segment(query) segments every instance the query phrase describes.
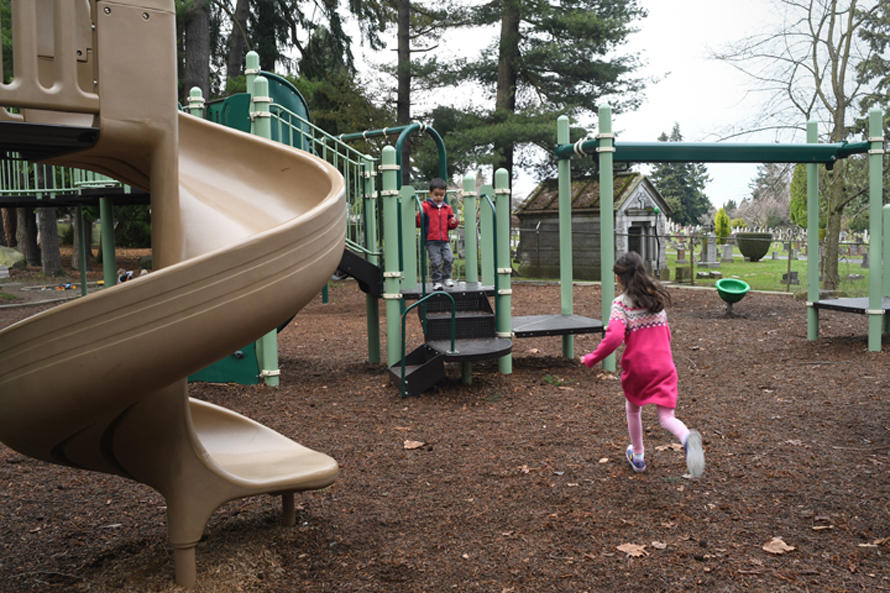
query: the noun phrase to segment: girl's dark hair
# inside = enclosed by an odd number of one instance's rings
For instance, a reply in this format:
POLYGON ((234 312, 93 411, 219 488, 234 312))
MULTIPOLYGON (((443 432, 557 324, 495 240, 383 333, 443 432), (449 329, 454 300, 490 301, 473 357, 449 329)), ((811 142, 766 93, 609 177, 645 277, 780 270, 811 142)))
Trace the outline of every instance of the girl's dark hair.
POLYGON ((624 293, 633 301, 635 307, 647 309, 651 313, 657 313, 663 310, 671 301, 670 295, 657 279, 648 273, 639 254, 630 251, 618 258, 614 265, 613 270, 618 277, 624 289, 624 293))

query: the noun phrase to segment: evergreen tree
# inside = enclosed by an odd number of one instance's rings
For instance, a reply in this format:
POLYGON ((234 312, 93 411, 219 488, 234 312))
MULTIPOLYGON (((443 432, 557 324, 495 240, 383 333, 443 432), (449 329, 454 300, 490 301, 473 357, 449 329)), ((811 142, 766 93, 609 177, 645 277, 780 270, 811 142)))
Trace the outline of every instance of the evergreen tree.
MULTIPOLYGON (((604 101, 611 102, 615 112, 636 108, 645 82, 632 76, 641 64, 635 55, 621 54, 620 47, 635 30, 634 23, 647 15, 635 0, 571 0, 555 3, 538 0, 490 0, 469 10, 472 23, 481 27, 500 25, 499 38, 476 59, 459 69, 456 81, 475 81, 484 87, 486 97, 494 103, 460 122, 464 126, 454 131, 459 146, 484 147, 481 162, 512 171, 514 165, 524 166, 522 148, 537 145, 550 154, 555 141, 555 118, 564 113, 577 118, 591 113, 604 101)), ((533 161, 540 161, 540 155, 535 155, 533 161)))
MULTIPOLYGON (((678 224, 687 225, 693 225, 700 224, 701 217, 707 214, 711 206, 710 202, 704 193, 704 189, 709 179, 705 165, 700 163, 659 163, 654 165, 650 175, 650 179, 672 209, 671 219, 678 224)), ((657 140, 663 142, 680 142, 684 139, 676 122, 669 137, 663 133, 657 140)))
POLYGON ((729 217, 724 208, 720 208, 717 212, 714 219, 715 227, 715 234, 718 239, 719 244, 723 245, 731 232, 729 217))

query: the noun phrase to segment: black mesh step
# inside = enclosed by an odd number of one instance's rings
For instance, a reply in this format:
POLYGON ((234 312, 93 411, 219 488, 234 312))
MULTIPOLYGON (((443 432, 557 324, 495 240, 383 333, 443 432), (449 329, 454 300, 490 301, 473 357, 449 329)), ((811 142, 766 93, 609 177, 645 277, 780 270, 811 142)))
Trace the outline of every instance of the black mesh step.
MULTIPOLYGON (((495 317, 493 312, 477 311, 462 311, 455 314, 455 339, 466 339, 492 337, 495 335, 496 325, 495 317)), ((451 311, 432 313, 427 313, 427 325, 426 336, 427 340, 446 340, 451 338, 451 311)))
MULTIPOLYGON (((416 396, 445 378, 444 357, 441 353, 424 344, 407 355, 404 360, 405 388, 405 395, 416 396)), ((400 362, 390 367, 390 379, 401 388, 402 382, 402 363, 400 362)))
POLYGON ((429 341, 426 345, 432 349, 442 353, 445 362, 471 362, 503 357, 512 351, 512 340, 508 338, 493 338, 487 338, 455 340, 455 349, 451 351, 451 340, 429 341))

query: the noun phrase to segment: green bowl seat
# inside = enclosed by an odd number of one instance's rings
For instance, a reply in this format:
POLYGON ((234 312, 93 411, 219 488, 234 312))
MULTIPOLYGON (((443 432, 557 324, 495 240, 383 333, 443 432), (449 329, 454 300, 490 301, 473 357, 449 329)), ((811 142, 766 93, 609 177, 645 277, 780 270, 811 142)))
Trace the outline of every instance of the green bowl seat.
POLYGON ((734 303, 740 301, 747 293, 750 289, 749 285, 745 282, 741 280, 733 278, 725 278, 717 281, 715 285, 719 296, 727 303, 734 303))

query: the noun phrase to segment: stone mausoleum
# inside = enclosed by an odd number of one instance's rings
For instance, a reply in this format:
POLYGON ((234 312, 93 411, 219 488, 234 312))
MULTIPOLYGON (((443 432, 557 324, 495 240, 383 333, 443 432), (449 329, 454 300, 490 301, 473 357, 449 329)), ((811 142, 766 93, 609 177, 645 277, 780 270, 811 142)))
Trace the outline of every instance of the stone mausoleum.
MULTIPOLYGON (((616 173, 614 183, 615 258, 630 250, 638 252, 653 273, 666 269, 665 246, 665 233, 666 215, 670 213, 670 208, 648 178, 639 172, 616 173)), ((515 211, 519 224, 520 237, 517 256, 520 264, 519 272, 523 277, 559 279, 559 263, 559 207, 557 179, 548 179, 541 183, 515 211)), ((571 191, 572 213, 573 274, 575 280, 601 281, 600 260, 600 204, 599 182, 597 176, 572 180, 571 191)))

